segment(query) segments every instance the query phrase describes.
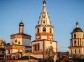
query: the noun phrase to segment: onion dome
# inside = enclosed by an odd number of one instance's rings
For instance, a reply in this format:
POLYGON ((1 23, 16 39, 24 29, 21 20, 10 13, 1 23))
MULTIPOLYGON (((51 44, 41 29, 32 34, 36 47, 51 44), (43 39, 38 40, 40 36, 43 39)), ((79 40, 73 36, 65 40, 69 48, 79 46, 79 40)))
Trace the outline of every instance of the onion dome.
POLYGON ((19 24, 19 26, 24 26, 24 23, 21 21, 19 24))
POLYGON ((83 32, 83 30, 79 27, 79 23, 77 21, 76 24, 76 28, 72 31, 75 32, 83 32))
POLYGON ((46 1, 44 0, 43 3, 44 4, 46 4, 46 1))

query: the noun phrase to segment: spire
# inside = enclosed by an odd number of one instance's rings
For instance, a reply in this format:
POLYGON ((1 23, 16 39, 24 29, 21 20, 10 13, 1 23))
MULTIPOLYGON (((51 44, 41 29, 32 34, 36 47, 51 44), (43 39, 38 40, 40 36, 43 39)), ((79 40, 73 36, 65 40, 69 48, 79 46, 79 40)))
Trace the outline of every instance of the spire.
POLYGON ((46 0, 43 0, 43 6, 41 14, 39 19, 39 23, 37 23, 42 25, 43 24, 50 25, 51 24, 50 21, 46 7, 46 0))
POLYGON ((77 20, 76 24, 76 27, 79 27, 79 22, 77 20))
POLYGON ((47 1, 43 0, 43 12, 46 11, 46 2, 47 1))

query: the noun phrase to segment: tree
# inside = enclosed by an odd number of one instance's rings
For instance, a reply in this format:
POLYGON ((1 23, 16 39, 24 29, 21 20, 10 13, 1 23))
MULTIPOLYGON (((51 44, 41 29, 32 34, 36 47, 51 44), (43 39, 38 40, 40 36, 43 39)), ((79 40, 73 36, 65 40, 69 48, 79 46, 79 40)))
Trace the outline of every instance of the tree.
POLYGON ((45 52, 46 58, 44 61, 45 62, 54 62, 54 54, 53 47, 51 46, 47 49, 46 50, 46 54, 45 52))

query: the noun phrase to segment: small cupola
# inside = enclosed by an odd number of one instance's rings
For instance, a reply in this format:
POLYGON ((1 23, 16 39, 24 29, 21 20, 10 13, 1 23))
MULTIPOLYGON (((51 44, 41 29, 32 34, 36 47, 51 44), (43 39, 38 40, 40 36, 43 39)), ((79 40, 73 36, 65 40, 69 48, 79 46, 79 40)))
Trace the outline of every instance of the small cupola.
POLYGON ((21 21, 19 24, 19 32, 20 34, 24 33, 24 23, 21 21))
POLYGON ((76 22, 76 28, 72 31, 75 32, 83 32, 83 31, 79 26, 79 22, 76 22))
POLYGON ((21 21, 19 24, 19 26, 24 26, 24 23, 21 21))

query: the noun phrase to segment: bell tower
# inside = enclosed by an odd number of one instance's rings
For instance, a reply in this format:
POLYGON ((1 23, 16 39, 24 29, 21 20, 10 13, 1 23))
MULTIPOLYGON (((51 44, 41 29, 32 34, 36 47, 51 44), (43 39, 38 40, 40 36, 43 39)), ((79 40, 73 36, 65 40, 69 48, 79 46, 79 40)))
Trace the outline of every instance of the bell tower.
MULTIPOLYGON (((36 57, 36 58, 41 58, 41 59, 44 59, 53 56, 52 58, 54 58, 54 61, 57 59, 57 53, 56 53, 57 52, 57 41, 56 41, 53 39, 53 31, 54 31, 54 28, 51 23, 51 25, 50 19, 46 8, 46 1, 45 0, 43 0, 43 6, 42 6, 42 10, 39 18, 38 24, 35 26, 36 33, 35 33, 35 40, 34 41, 32 41, 32 53, 34 57, 36 57), (50 54, 50 56, 48 56, 49 54, 47 54, 48 52, 49 51, 50 54), (52 50, 51 47, 52 47, 52 50), (49 50, 51 50, 49 51, 49 50), (51 52, 50 52, 51 51, 51 52)), ((44 61, 43 62, 44 62, 44 61)))
POLYGON ((77 58, 84 57, 84 34, 83 30, 79 27, 79 23, 77 22, 76 21, 76 26, 72 32, 71 34, 70 45, 69 49, 69 53, 72 59, 73 58, 77 58))
POLYGON ((36 36, 35 36, 37 40, 44 39, 49 40, 53 40, 53 26, 52 26, 49 18, 48 13, 46 9, 46 1, 44 0, 43 2, 43 6, 40 17, 39 18, 38 24, 37 24, 35 28, 36 30, 36 36))

